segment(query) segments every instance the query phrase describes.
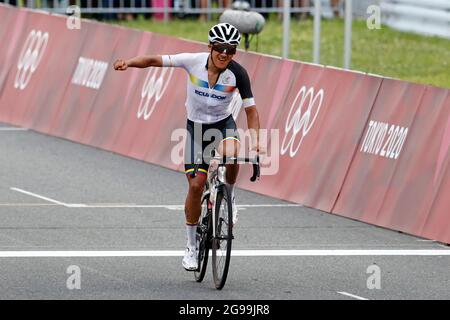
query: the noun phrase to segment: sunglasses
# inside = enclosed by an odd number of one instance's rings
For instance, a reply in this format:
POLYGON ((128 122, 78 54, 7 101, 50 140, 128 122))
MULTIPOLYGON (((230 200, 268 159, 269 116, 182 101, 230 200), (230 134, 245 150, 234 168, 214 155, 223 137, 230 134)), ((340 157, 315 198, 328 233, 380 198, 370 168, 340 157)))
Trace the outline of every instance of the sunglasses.
POLYGON ((214 44, 212 47, 213 50, 220 53, 225 53, 228 55, 232 55, 236 54, 236 48, 237 47, 224 44, 214 44))

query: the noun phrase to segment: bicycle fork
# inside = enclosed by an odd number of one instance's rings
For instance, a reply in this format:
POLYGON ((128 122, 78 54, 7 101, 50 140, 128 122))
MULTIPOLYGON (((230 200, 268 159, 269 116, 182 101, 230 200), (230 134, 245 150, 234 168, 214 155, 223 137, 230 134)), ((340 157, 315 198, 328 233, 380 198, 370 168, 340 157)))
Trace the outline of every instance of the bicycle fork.
POLYGON ((217 234, 216 225, 216 203, 217 193, 219 188, 224 188, 226 179, 225 176, 226 172, 226 168, 224 164, 220 164, 217 169, 217 175, 215 178, 216 181, 211 181, 210 186, 210 196, 212 211, 211 209, 212 215, 213 237, 213 239, 217 239, 219 235, 217 234))

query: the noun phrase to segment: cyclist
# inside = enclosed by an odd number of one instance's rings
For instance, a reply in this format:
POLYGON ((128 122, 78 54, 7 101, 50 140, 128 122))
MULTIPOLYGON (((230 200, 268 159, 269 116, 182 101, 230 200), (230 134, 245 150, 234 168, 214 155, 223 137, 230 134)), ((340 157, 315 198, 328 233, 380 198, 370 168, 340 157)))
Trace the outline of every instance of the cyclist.
MULTIPOLYGON (((150 55, 138 56, 128 60, 118 59, 114 64, 115 70, 125 70, 129 67, 143 68, 148 67, 182 67, 188 72, 187 83, 187 97, 186 101, 188 137, 185 148, 185 170, 189 186, 187 197, 185 203, 185 211, 187 239, 187 246, 182 264, 186 270, 193 271, 197 269, 196 227, 201 213, 201 199, 207 176, 209 161, 203 157, 198 167, 198 174, 194 176, 193 173, 197 155, 199 150, 203 153, 205 149, 212 145, 222 156, 231 157, 236 157, 239 149, 239 138, 234 120, 229 107, 234 92, 237 88, 241 96, 247 117, 247 123, 251 133, 251 150, 259 151, 259 140, 258 133, 260 128, 259 117, 255 104, 248 75, 245 69, 233 59, 241 38, 240 34, 237 28, 227 23, 221 23, 212 27, 209 32, 209 52, 193 53, 183 53, 172 55, 150 55), (213 142, 205 136, 212 130, 220 133, 220 140, 215 133, 213 142)), ((239 170, 239 164, 226 164, 226 181, 231 193, 233 203, 235 203, 234 186, 239 170)), ((233 205, 233 224, 237 223, 237 207, 233 205)))

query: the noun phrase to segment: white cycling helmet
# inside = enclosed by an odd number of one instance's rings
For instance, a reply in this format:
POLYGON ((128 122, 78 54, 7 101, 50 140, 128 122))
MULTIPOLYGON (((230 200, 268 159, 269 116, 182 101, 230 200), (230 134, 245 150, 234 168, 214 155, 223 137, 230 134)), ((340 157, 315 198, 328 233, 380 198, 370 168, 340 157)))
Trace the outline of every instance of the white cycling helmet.
POLYGON ((240 33, 238 29, 232 25, 228 23, 219 23, 211 28, 209 32, 209 36, 208 38, 210 43, 216 43, 216 42, 225 44, 234 45, 238 46, 241 38, 240 33))

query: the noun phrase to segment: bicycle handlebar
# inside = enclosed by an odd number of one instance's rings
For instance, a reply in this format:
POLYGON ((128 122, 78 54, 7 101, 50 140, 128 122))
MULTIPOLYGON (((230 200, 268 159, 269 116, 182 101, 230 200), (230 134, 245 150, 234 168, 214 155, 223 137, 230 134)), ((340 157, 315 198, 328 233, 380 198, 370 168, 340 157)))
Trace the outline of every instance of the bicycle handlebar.
MULTIPOLYGON (((231 159, 232 163, 235 163, 241 162, 248 163, 252 163, 253 170, 253 174, 251 178, 250 179, 251 182, 255 182, 256 180, 260 178, 260 162, 259 155, 258 155, 253 158, 241 157, 227 157, 223 156, 223 157, 214 156, 209 159, 212 159, 219 160, 221 165, 227 164, 231 159)), ((197 163, 201 161, 195 161, 197 162, 194 167, 194 171, 193 173, 194 177, 196 176, 199 168, 200 163, 197 163)), ((201 159, 196 159, 199 160, 201 159)))

